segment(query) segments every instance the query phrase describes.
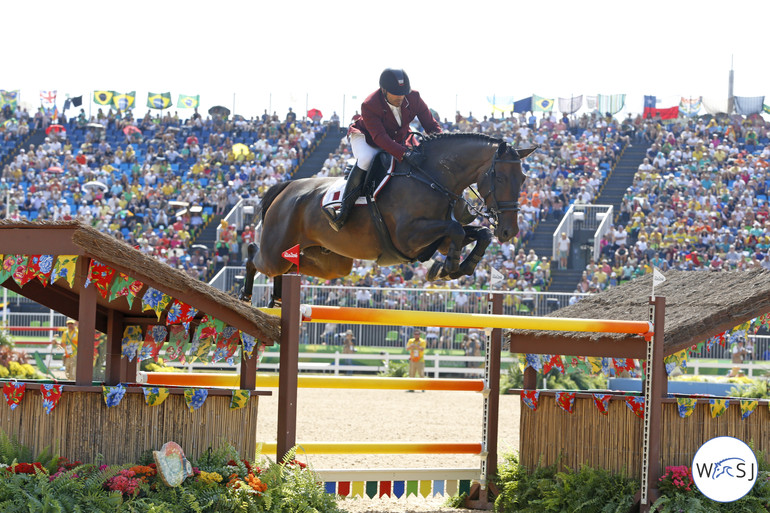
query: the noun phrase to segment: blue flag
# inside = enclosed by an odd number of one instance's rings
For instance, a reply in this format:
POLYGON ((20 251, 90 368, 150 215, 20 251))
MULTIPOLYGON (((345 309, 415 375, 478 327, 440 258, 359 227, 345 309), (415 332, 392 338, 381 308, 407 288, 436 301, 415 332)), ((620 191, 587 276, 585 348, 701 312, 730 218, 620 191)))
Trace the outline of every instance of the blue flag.
POLYGON ((527 112, 532 111, 532 97, 530 97, 514 102, 514 106, 513 111, 517 113, 523 113, 527 112))

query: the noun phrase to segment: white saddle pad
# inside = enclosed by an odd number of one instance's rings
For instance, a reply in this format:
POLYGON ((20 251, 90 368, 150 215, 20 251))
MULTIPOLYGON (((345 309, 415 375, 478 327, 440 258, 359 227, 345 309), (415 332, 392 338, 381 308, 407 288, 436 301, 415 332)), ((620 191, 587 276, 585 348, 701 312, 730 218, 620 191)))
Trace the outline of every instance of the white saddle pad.
MULTIPOLYGON (((336 210, 340 207, 346 183, 346 178, 340 177, 331 184, 322 198, 321 204, 322 210, 330 207, 336 210)), ((391 164, 389 169, 387 170, 385 178, 379 183, 374 192, 373 197, 375 201, 379 193, 390 179, 394 168, 395 159, 391 159, 391 164)), ((355 205, 367 205, 365 196, 359 196, 356 200, 355 205)))

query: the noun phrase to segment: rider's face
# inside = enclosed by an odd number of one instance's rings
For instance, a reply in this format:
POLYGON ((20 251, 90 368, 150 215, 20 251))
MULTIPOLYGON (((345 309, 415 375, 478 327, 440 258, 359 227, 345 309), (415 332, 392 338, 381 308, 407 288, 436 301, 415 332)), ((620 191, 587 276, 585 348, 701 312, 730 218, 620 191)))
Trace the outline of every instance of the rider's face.
POLYGON ((404 95, 394 95, 386 91, 386 93, 385 91, 387 102, 396 107, 400 107, 405 97, 404 95))

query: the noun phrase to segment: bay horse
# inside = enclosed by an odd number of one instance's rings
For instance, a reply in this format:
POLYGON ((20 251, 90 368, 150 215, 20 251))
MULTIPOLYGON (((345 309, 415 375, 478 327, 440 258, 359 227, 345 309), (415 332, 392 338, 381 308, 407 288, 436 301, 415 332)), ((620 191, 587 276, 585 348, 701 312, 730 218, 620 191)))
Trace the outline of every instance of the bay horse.
POLYGON ((419 147, 424 156, 423 164, 414 169, 406 161, 397 163, 387 184, 376 197, 376 203, 392 243, 379 236, 376 218, 368 208, 354 207, 346 223, 338 233, 333 230, 321 209, 322 197, 336 178, 315 177, 283 182, 269 188, 261 202, 262 230, 257 244, 249 244, 245 283, 239 299, 250 300, 256 271, 274 279, 271 306, 280 300, 282 275, 297 267, 282 257, 282 252, 299 244, 300 272, 327 280, 349 275, 354 259, 375 260, 382 265, 429 260, 437 250, 447 256, 443 263, 431 269, 428 279, 455 278, 473 273, 492 237, 489 228, 468 225, 477 215, 458 222, 456 214, 466 203, 462 196, 465 189, 476 183, 486 211, 475 213, 487 217, 495 227, 494 234, 500 241, 511 240, 518 232, 519 193, 525 178, 520 162, 537 148, 515 149, 502 140, 477 133, 440 133, 423 138, 419 147), (464 261, 460 262, 462 247, 475 240, 476 244, 464 261))

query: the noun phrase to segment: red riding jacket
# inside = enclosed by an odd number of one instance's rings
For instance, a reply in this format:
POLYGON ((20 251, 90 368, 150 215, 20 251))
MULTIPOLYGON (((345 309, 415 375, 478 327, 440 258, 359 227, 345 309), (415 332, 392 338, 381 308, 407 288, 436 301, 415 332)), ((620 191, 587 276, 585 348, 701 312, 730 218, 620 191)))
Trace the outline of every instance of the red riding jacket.
POLYGON ((427 133, 437 133, 442 131, 438 123, 433 117, 428 107, 417 91, 413 90, 406 96, 400 108, 401 112, 402 123, 400 127, 387 102, 384 94, 379 89, 367 97, 361 105, 361 115, 350 125, 348 133, 363 133, 368 144, 381 148, 401 161, 407 149, 405 143, 409 134, 411 122, 416 116, 427 133))

